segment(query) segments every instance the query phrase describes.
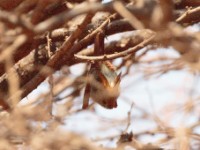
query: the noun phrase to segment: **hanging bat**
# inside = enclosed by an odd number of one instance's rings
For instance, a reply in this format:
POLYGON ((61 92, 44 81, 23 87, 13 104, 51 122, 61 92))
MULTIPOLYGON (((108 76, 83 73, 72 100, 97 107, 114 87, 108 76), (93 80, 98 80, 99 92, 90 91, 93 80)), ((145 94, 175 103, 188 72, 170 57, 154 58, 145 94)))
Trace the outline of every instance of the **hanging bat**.
MULTIPOLYGON (((118 75, 115 68, 110 61, 99 61, 91 63, 90 69, 88 73, 88 77, 90 77, 93 79, 91 81, 86 83, 86 88, 85 88, 83 104, 82 108, 85 109, 88 107, 89 103, 89 99, 90 97, 96 102, 102 106, 108 109, 116 108, 117 106, 117 99, 120 93, 119 89, 121 78, 121 73, 118 75)), ((101 32, 99 32, 96 37, 95 40, 94 51, 95 55, 100 55, 104 54, 104 34, 101 32)))

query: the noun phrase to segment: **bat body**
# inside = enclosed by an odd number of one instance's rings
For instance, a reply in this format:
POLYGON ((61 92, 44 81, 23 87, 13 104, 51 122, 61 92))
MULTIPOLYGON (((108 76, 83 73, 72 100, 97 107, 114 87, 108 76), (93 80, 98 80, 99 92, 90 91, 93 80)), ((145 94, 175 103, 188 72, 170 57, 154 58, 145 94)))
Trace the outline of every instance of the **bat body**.
MULTIPOLYGON (((108 109, 116 108, 117 106, 117 99, 119 95, 119 88, 121 76, 121 74, 118 75, 114 66, 108 61, 97 61, 99 62, 95 62, 91 63, 91 66, 88 75, 93 79, 86 83, 86 85, 84 97, 83 104, 82 108, 84 109, 88 107, 89 99, 90 97, 96 102, 102 106, 108 109)), ((100 55, 104 54, 104 34, 100 32, 101 33, 98 33, 95 39, 94 51, 96 55, 100 55)))

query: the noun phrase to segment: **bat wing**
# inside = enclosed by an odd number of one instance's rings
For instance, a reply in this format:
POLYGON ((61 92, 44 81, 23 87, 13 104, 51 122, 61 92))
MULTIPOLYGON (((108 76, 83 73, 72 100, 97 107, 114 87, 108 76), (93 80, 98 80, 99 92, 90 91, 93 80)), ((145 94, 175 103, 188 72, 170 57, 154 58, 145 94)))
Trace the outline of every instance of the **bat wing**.
POLYGON ((90 89, 90 83, 88 82, 87 81, 84 93, 84 97, 83 102, 82 109, 86 109, 89 105, 90 89))

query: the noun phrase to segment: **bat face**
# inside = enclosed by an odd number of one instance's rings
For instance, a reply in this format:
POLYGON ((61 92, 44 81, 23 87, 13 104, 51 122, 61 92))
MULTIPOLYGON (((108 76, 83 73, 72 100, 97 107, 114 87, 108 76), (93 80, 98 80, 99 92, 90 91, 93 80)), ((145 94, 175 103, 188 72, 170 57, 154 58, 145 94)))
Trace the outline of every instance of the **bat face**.
POLYGON ((97 64, 99 65, 91 69, 91 74, 93 75, 95 82, 99 85, 97 86, 91 86, 91 92, 90 94, 93 100, 98 103, 102 106, 109 109, 116 108, 117 106, 117 99, 119 95, 119 87, 121 76, 121 74, 117 75, 116 71, 108 65, 111 65, 106 63, 109 63, 107 62, 102 62, 97 64))

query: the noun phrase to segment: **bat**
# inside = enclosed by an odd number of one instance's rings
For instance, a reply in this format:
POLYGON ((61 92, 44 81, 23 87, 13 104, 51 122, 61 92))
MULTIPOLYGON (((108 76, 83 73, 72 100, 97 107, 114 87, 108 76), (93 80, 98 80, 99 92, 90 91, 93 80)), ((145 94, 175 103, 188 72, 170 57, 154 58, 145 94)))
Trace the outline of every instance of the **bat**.
MULTIPOLYGON (((88 73, 87 76, 92 78, 92 80, 88 81, 87 81, 84 94, 83 104, 82 108, 85 109, 88 107, 89 103, 89 98, 91 97, 95 102, 108 109, 116 108, 117 106, 117 98, 119 97, 120 91, 121 73, 117 74, 116 70, 113 64, 109 61, 100 61, 96 62, 92 62, 88 73)), ((104 54, 104 33, 100 32, 96 35, 94 49, 94 54, 96 55, 100 55, 104 54)))

